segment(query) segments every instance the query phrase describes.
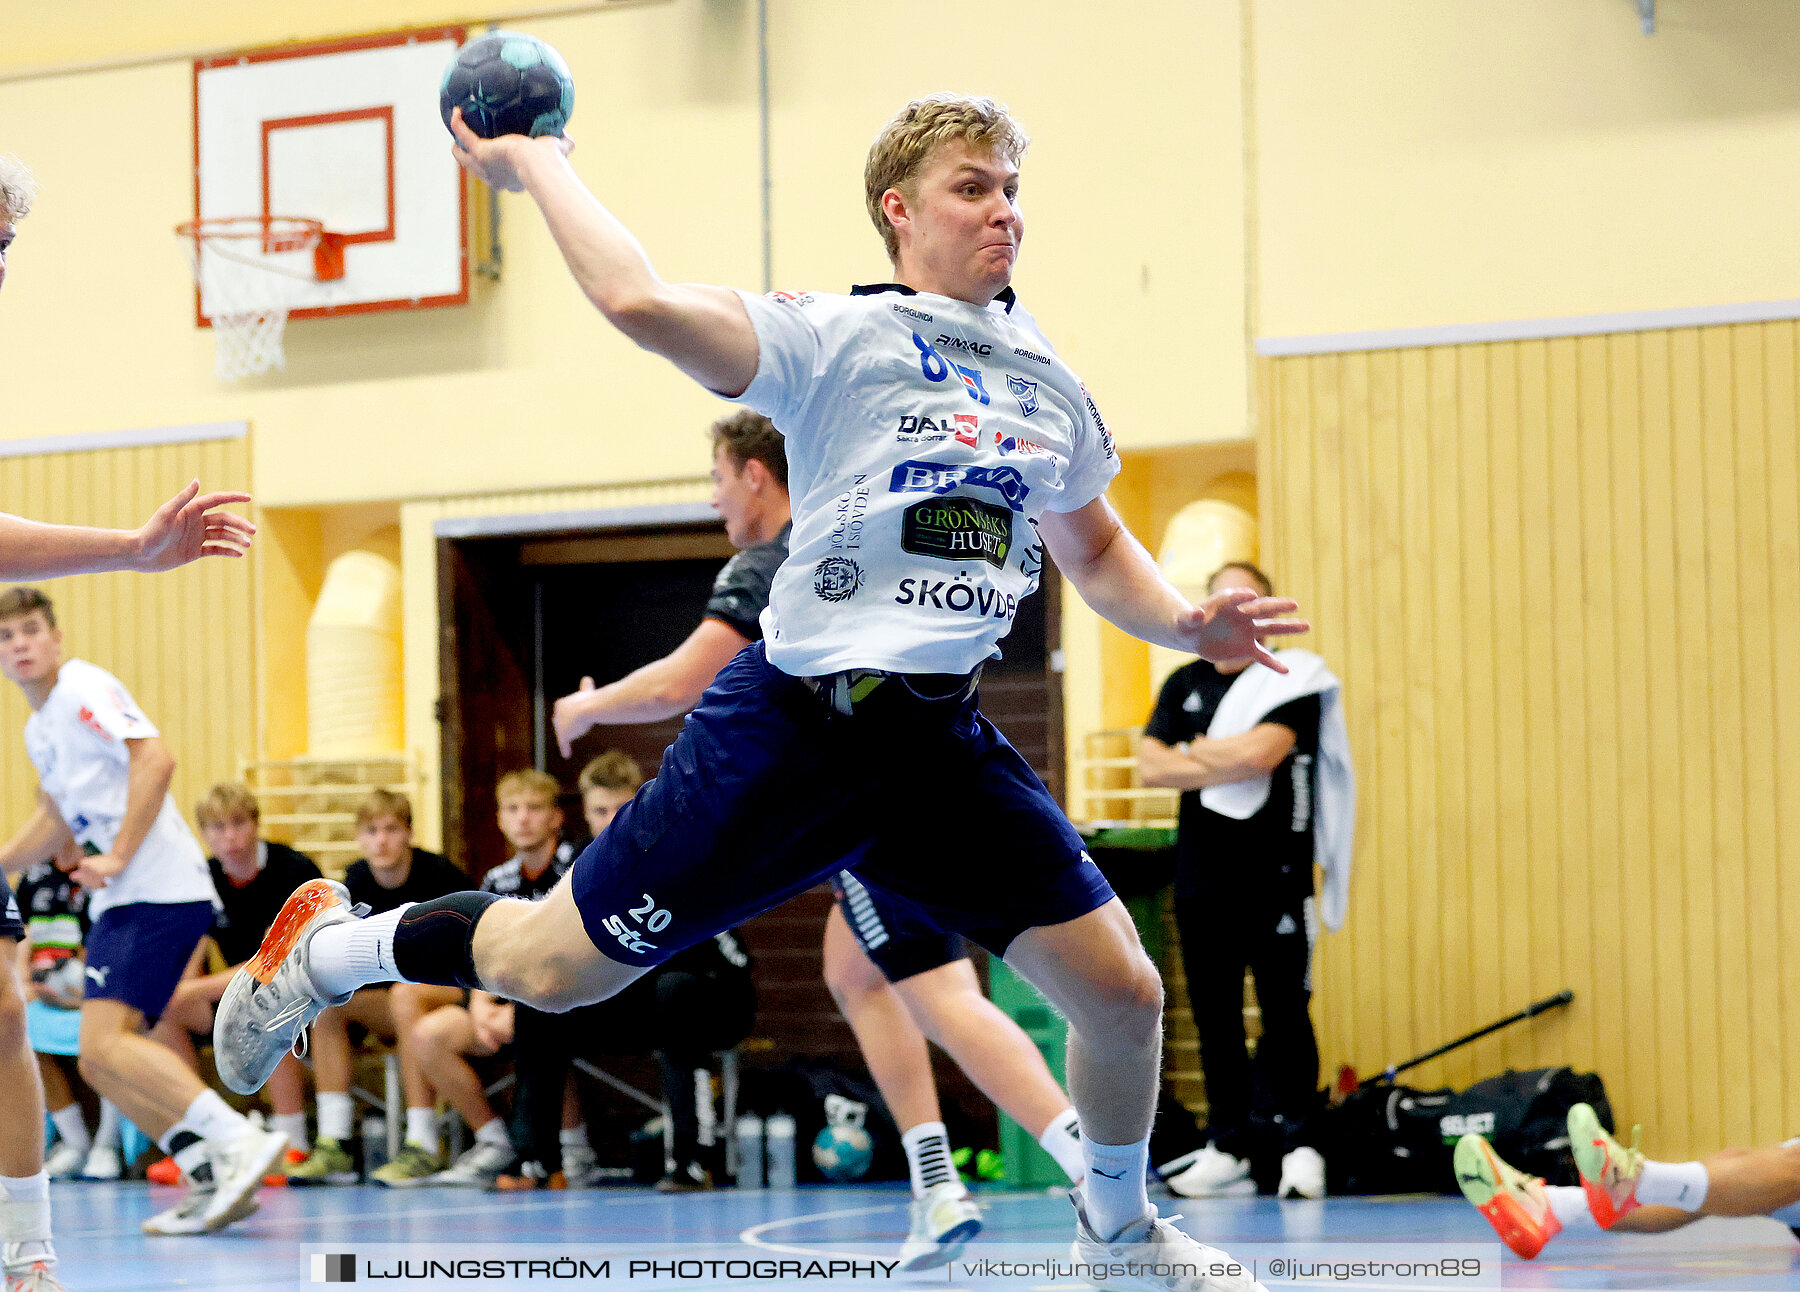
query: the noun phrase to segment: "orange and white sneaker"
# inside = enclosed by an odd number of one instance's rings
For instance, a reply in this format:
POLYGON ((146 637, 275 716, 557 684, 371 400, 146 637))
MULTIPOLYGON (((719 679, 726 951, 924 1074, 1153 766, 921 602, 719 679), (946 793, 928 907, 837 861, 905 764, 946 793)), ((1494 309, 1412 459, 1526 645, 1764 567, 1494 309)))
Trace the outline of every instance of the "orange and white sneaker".
POLYGON ((1592 1106, 1578 1102, 1570 1110, 1567 1121, 1572 1150, 1592 1215, 1602 1229, 1610 1229, 1617 1220, 1640 1206, 1635 1192, 1646 1159, 1640 1150, 1642 1127, 1634 1127, 1632 1147, 1628 1150, 1603 1129, 1592 1106))
POLYGON ((357 918, 350 905, 348 891, 339 883, 316 878, 303 884, 291 894, 270 927, 257 953, 234 974, 216 1010, 213 1033, 216 1066, 223 1083, 241 1095, 258 1091, 317 1015, 327 1007, 345 1004, 353 993, 330 997, 317 989, 306 968, 306 951, 312 937, 325 927, 357 918))
POLYGON ((1485 1138, 1477 1134, 1466 1134, 1457 1143, 1453 1157, 1454 1175, 1465 1197, 1483 1214, 1503 1241, 1521 1259, 1532 1260, 1552 1237, 1561 1232, 1562 1226, 1549 1205, 1543 1180, 1515 1169, 1499 1157, 1485 1138))

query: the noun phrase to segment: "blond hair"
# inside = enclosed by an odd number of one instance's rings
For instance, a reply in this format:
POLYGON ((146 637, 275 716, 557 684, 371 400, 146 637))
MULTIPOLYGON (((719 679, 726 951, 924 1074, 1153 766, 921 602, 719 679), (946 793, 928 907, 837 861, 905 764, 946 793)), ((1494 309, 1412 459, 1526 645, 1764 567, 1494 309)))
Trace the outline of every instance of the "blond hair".
POLYGON ((882 198, 889 189, 898 189, 910 201, 917 199, 916 179, 934 152, 946 144, 962 140, 977 152, 990 152, 1016 167, 1029 147, 1029 138, 1003 105, 989 98, 940 93, 913 100, 882 129, 871 146, 865 166, 865 197, 870 218, 882 236, 891 261, 898 258, 898 236, 882 207, 882 198))
POLYGON ((37 191, 37 183, 31 171, 13 154, 0 154, 0 221, 11 223, 22 219, 30 213, 37 191))
POLYGON ((413 811, 409 798, 405 794, 379 788, 370 792, 358 807, 355 818, 355 828, 359 833, 378 817, 393 816, 410 830, 413 824, 413 811))
POLYGON ((248 819, 254 822, 260 822, 260 805, 246 784, 239 782, 214 784, 196 806, 195 817, 203 827, 216 825, 238 819, 248 819))
POLYGON ((554 805, 561 792, 560 784, 555 778, 544 772, 532 769, 508 772, 499 779, 496 790, 496 801, 502 802, 511 796, 534 795, 542 798, 554 805))
POLYGON ((613 749, 596 756, 581 771, 578 781, 579 790, 584 796, 590 789, 601 787, 616 791, 636 791, 645 779, 637 761, 621 750, 613 749))

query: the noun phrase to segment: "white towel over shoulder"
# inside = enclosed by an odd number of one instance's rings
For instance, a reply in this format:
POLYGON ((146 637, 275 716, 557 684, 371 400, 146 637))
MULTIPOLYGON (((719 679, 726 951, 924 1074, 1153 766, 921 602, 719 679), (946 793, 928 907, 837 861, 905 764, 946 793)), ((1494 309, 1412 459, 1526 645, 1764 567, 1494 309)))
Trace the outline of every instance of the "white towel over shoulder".
MULTIPOLYGON (((1315 860, 1325 876, 1320 912, 1328 928, 1335 931, 1342 927, 1346 914, 1354 838, 1355 786, 1346 725, 1340 698, 1341 684, 1318 654, 1291 648, 1279 654, 1290 671, 1284 675, 1257 663, 1240 673, 1219 704, 1206 735, 1213 739, 1245 734, 1280 706, 1309 695, 1319 695, 1321 708, 1314 816, 1315 860)), ((1272 785, 1269 774, 1201 789, 1201 803, 1211 811, 1240 820, 1249 818, 1265 805, 1272 785)))

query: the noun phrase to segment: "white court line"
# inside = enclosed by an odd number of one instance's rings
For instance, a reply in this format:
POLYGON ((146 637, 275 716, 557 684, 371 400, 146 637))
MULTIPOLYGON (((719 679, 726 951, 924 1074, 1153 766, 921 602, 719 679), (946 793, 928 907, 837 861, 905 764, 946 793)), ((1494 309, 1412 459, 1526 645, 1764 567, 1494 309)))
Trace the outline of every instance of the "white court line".
POLYGON ((747 1245, 773 1251, 787 1252, 811 1257, 832 1256, 865 1259, 867 1254, 835 1251, 828 1249, 795 1247, 766 1241, 760 1236, 766 1231, 777 1227, 801 1224, 824 1220, 866 1215, 890 1211, 903 1204, 885 1204, 878 1206, 845 1209, 780 1218, 760 1223, 740 1232, 739 1241, 747 1245))

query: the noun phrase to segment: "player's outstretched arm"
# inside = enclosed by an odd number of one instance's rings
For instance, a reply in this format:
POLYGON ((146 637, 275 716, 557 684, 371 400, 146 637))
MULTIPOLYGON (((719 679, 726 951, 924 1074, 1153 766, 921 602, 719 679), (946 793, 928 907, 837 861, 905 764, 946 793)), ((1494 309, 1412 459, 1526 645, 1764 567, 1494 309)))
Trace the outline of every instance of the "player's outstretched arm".
POLYGON ((23 581, 86 573, 132 570, 148 572, 172 569, 206 555, 242 556, 256 529, 247 519, 216 508, 250 499, 246 493, 223 492, 200 495, 196 480, 168 501, 137 531, 44 523, 0 513, 0 580, 23 581))
POLYGON ((483 140, 467 127, 458 108, 451 116, 458 163, 493 187, 527 193, 536 201, 572 273, 586 295, 614 326, 643 348, 662 355, 707 388, 730 398, 742 394, 757 373, 757 338, 741 299, 729 288, 666 283, 657 276, 641 244, 587 189, 566 159, 573 145, 566 137, 509 135, 483 140))
POLYGON ((1293 614, 1299 607, 1292 599, 1259 597, 1247 589, 1226 590, 1194 606, 1163 577, 1154 560, 1124 525, 1104 496, 1071 513, 1044 512, 1037 529, 1058 569, 1069 578, 1087 604, 1121 629, 1145 641, 1217 661, 1251 657, 1281 673, 1288 670, 1262 643, 1266 637, 1302 633, 1311 629, 1307 621, 1279 617, 1293 614))
POLYGON ((63 846, 72 842, 72 834, 51 802, 40 792, 38 805, 32 814, 9 840, 0 845, 0 874, 12 874, 24 871, 37 862, 53 855, 63 846))
POLYGON ((718 620, 706 618, 675 651, 603 687, 595 687, 591 678, 583 678, 581 688, 555 701, 552 711, 553 729, 563 758, 572 757, 572 743, 597 725, 619 725, 652 722, 683 714, 695 706, 718 673, 749 642, 738 630, 718 620))

